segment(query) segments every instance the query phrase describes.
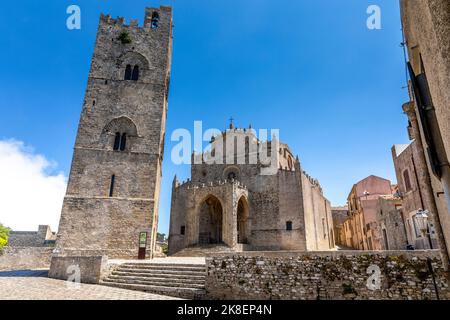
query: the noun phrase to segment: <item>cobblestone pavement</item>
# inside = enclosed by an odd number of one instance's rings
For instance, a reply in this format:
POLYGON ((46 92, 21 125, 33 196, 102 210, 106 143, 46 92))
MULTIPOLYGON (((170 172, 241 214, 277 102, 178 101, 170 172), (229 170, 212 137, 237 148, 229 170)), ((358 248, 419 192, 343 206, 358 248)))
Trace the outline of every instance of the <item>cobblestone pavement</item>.
POLYGON ((0 300, 172 300, 177 298, 142 292, 109 287, 99 285, 81 284, 77 284, 60 280, 47 278, 47 270, 23 270, 19 271, 14 271, 0 272, 0 300))

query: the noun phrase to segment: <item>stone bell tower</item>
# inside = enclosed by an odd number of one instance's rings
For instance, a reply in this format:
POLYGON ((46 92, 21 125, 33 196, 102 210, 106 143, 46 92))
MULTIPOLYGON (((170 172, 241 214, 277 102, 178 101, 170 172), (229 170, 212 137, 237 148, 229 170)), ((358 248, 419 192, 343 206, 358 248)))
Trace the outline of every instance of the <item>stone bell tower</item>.
POLYGON ((162 6, 158 8, 146 8, 144 25, 140 26, 135 19, 126 25, 123 18, 113 19, 109 16, 101 15, 91 67, 75 145, 69 181, 61 215, 56 247, 56 252, 63 255, 79 254, 106 255, 110 258, 142 259, 152 257, 156 239, 161 172, 171 64, 172 38, 172 7, 162 6))

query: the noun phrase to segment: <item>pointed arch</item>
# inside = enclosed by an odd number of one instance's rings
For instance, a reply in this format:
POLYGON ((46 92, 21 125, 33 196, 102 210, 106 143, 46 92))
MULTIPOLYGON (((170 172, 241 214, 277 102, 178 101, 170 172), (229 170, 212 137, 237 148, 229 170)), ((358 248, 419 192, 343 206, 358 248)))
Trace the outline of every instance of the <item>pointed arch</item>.
POLYGON ((198 228, 199 233, 198 238, 198 242, 200 245, 213 244, 220 244, 223 240, 222 230, 223 218, 223 207, 221 202, 217 196, 210 194, 200 203, 198 217, 199 215, 198 228))
POLYGON ((248 202, 245 196, 241 196, 238 201, 237 210, 237 243, 244 244, 248 243, 249 230, 248 226, 249 222, 249 207, 248 202))

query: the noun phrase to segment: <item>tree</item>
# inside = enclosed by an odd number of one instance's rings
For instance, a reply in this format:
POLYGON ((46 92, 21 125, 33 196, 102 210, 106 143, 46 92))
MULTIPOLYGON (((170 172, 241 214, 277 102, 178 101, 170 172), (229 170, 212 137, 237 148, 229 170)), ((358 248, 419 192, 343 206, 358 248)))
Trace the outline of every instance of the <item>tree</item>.
POLYGON ((157 241, 159 241, 164 242, 166 239, 166 234, 157 232, 157 241))
POLYGON ((9 235, 10 229, 4 226, 0 223, 0 250, 7 244, 9 235))

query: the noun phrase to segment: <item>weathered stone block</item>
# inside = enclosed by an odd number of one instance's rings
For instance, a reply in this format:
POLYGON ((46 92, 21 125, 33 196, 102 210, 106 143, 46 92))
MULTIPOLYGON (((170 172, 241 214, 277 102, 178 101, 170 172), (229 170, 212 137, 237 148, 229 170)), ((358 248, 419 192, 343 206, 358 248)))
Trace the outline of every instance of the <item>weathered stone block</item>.
POLYGON ((81 283, 85 283, 98 284, 107 264, 107 256, 53 256, 51 260, 51 265, 49 275, 50 278, 65 280, 69 280, 73 281, 78 276, 81 283))

